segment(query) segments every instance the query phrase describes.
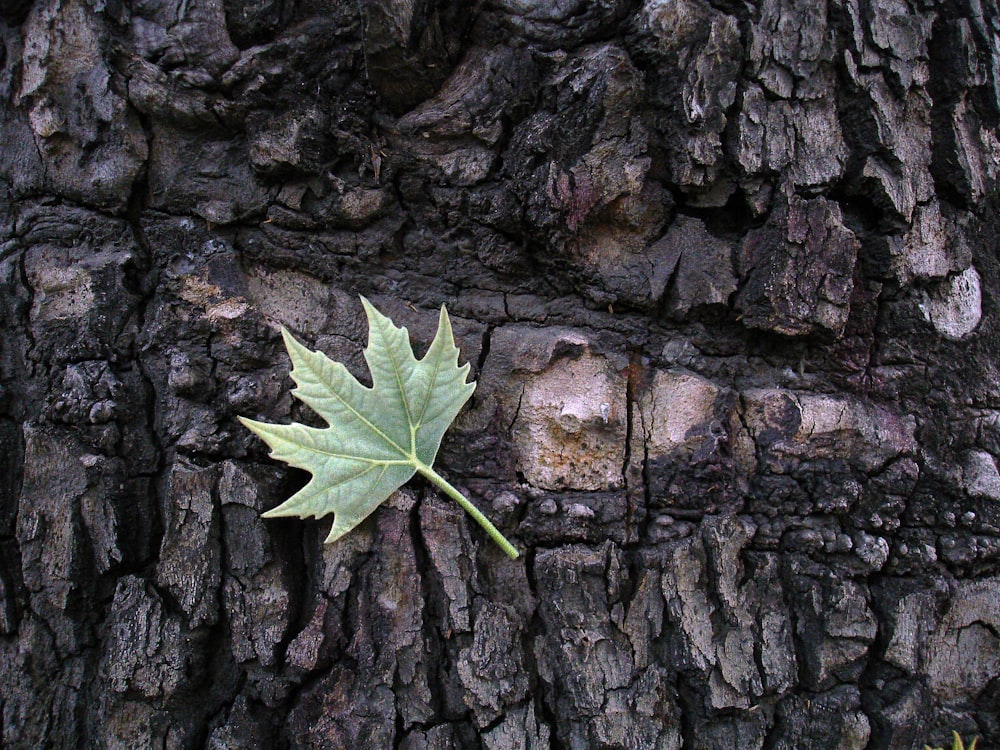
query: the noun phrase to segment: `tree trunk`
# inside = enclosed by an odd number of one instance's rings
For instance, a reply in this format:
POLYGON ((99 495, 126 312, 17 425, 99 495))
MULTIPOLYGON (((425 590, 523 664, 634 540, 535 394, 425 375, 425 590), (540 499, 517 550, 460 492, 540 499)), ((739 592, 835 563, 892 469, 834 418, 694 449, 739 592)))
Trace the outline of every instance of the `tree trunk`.
POLYGON ((658 0, 309 3, 277 0, 18 0, 0 5, 0 374, 0 729, 4 748, 657 749, 901 749, 945 742, 953 729, 1000 748, 1000 209, 1000 10, 996 0, 658 0), (429 343, 443 302, 479 388, 446 437, 436 464, 524 553, 510 561, 455 504, 421 480, 413 480, 341 542, 322 544, 331 520, 262 520, 309 477, 276 462, 236 418, 314 421, 292 397, 279 324, 365 378, 360 293, 410 331, 418 352, 429 343))

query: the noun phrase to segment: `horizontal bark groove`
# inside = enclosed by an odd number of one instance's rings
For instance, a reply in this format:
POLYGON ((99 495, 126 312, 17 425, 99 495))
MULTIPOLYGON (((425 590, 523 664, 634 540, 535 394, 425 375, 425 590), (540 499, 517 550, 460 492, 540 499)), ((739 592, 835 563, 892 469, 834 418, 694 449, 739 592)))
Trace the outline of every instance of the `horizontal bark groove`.
POLYGON ((1000 379, 997 374, 1000 210, 1000 9, 995 2, 888 0, 665 0, 309 3, 233 0, 158 3, 34 0, 0 8, 0 745, 11 748, 363 748, 403 750, 906 749, 950 742, 951 729, 1000 747, 1000 379), (236 418, 316 423, 290 393, 281 325, 366 379, 360 293, 408 331, 421 355, 446 303, 463 361, 471 362, 478 389, 445 438, 434 466, 522 553, 512 560, 428 480, 417 476, 343 540, 323 545, 331 520, 261 519, 308 479, 276 462, 236 418))

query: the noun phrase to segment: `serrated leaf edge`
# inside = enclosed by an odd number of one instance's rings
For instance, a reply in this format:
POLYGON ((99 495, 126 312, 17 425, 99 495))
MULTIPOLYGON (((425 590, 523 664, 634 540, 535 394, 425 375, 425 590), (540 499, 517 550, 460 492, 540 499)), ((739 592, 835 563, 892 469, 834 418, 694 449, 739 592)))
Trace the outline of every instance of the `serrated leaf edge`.
MULTIPOLYGON (((369 326, 369 342, 365 349, 366 360, 374 378, 373 366, 367 354, 373 345, 372 331, 377 323, 384 339, 386 326, 399 332, 405 339, 406 349, 417 365, 423 362, 438 345, 445 349, 453 363, 462 386, 467 389, 461 401, 454 400, 455 410, 433 448, 434 455, 428 463, 417 456, 417 435, 420 429, 442 366, 436 363, 421 409, 420 418, 414 421, 405 383, 400 374, 400 366, 391 347, 387 348, 409 429, 410 444, 408 452, 356 409, 330 385, 330 393, 374 434, 399 453, 401 459, 381 459, 329 452, 313 448, 314 452, 346 460, 369 464, 365 470, 325 487, 324 491, 355 480, 380 466, 382 471, 374 486, 379 484, 389 466, 410 466, 413 471, 397 485, 397 490, 416 473, 420 473, 454 499, 480 524, 510 558, 518 557, 517 550, 474 505, 432 468, 443 434, 476 389, 476 382, 465 382, 471 368, 470 363, 458 366, 459 352, 445 304, 441 306, 437 331, 423 357, 416 359, 406 326, 396 326, 391 319, 379 312, 365 297, 361 296, 369 326)), ((265 518, 288 517, 321 517, 333 512, 336 520, 325 543, 330 543, 352 530, 356 525, 337 533, 336 510, 319 514, 284 509, 316 479, 310 467, 298 465, 281 456, 278 448, 273 447, 269 439, 289 440, 274 433, 294 430, 318 431, 334 428, 321 412, 315 412, 327 422, 328 428, 316 428, 301 424, 279 425, 238 416, 238 421, 268 444, 271 457, 307 471, 312 475, 310 481, 291 498, 260 515, 265 518)), ((323 357, 336 368, 342 368, 352 385, 372 392, 376 388, 362 385, 342 364, 329 359, 324 353, 305 347, 283 324, 280 329, 292 366, 289 373, 296 385, 290 393, 312 410, 317 410, 299 395, 300 383, 293 375, 300 366, 305 366, 321 382, 325 382, 323 374, 313 366, 312 361, 323 357)), ((361 519, 366 518, 384 502, 384 497, 361 519)))

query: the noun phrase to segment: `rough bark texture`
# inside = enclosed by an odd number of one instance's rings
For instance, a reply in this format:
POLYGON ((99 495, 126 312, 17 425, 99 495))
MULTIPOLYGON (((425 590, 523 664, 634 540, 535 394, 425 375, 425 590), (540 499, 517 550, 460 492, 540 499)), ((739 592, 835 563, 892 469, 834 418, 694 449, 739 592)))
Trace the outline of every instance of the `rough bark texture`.
POLYGON ((1000 12, 996 0, 540 0, 311 2, 304 0, 17 0, 0 4, 0 701, 4 748, 393 748, 415 750, 918 748, 954 729, 1000 748, 1000 200, 1000 12), (322 546, 328 522, 263 521, 258 514, 289 496, 305 478, 274 463, 235 418, 310 419, 291 399, 279 322, 363 375, 361 292, 427 345, 443 302, 480 387, 446 439, 437 463, 526 553, 510 562, 458 508, 415 480, 339 544, 322 546))

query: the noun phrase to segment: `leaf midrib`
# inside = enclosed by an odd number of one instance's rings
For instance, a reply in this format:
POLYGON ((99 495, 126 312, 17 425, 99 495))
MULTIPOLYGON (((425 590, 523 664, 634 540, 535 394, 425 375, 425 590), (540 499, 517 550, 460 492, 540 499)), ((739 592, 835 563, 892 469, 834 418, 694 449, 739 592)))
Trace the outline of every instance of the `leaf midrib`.
MULTIPOLYGON (((391 345, 391 340, 385 331, 385 324, 379 320, 379 325, 382 329, 382 339, 387 342, 385 349, 391 363, 398 390, 405 414, 410 434, 410 451, 409 456, 416 466, 416 441, 415 436, 420 424, 414 424, 406 391, 403 385, 399 366, 396 359, 395 352, 391 345)), ((401 451, 394 441, 390 441, 397 449, 401 451)))
MULTIPOLYGON (((374 433, 405 458, 397 461, 389 460, 375 460, 358 457, 357 460, 373 463, 411 464, 416 466, 416 460, 415 449, 409 454, 387 435, 360 412, 350 403, 334 388, 327 384, 321 372, 315 368, 311 362, 307 362, 308 368, 315 378, 317 382, 324 386, 345 408, 353 414, 374 433)), ((359 384, 360 388, 369 393, 374 392, 375 388, 366 388, 359 384)), ((320 453, 334 457, 339 455, 316 449, 320 453)), ((413 429, 411 423, 411 445, 415 442, 413 438, 413 429)), ((395 359, 390 355, 395 370, 395 359)), ((409 423, 409 414, 406 415, 409 423)))
MULTIPOLYGON (((411 445, 414 457, 416 455, 416 434, 423 422, 423 418, 435 387, 437 377, 441 369, 441 362, 439 357, 434 360, 434 366, 421 408, 420 414, 415 423, 411 423, 411 445)), ((426 359, 430 354, 430 348, 423 358, 426 359)), ((431 345, 432 350, 436 340, 436 336, 431 345)), ((420 360, 421 364, 424 361, 420 360)))
MULTIPOLYGON (((376 465, 372 465, 360 472, 340 479, 334 482, 329 483, 323 490, 327 492, 341 486, 358 480, 364 477, 375 469, 376 465)), ((376 487, 381 482, 388 467, 382 465, 382 470, 375 482, 376 487)))
POLYGON ((401 459, 377 459, 360 456, 330 452, 316 447, 308 447, 304 449, 329 457, 380 465, 409 465, 416 466, 415 462, 409 458, 401 459))

